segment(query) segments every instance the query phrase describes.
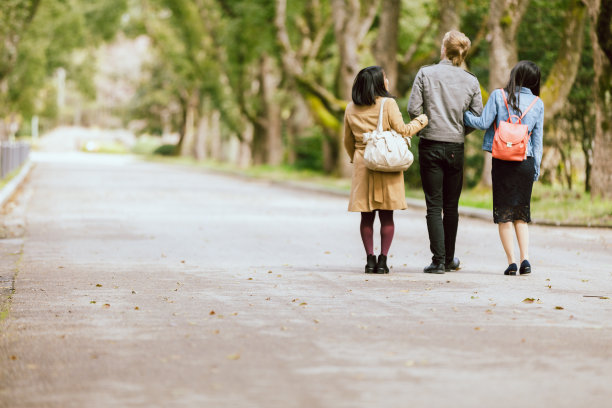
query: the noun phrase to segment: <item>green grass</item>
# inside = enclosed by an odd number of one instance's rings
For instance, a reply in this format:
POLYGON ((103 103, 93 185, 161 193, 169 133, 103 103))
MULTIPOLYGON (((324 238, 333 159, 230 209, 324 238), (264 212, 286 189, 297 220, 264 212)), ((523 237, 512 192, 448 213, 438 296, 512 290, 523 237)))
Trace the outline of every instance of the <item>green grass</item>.
POLYGON ((10 173, 3 179, 0 180, 0 189, 4 188, 14 177, 18 175, 21 170, 23 166, 23 164, 17 168, 10 173))

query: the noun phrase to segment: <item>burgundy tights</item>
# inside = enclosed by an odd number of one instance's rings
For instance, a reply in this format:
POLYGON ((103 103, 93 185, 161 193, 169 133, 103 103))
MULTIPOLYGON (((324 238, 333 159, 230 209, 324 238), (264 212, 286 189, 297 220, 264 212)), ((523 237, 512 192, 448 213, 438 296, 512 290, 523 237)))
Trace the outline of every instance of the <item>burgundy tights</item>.
MULTIPOLYGON (((381 254, 387 256, 394 234, 393 210, 378 210, 381 226, 380 230, 381 238, 381 254)), ((361 212, 361 218, 360 231, 365 250, 367 255, 373 255, 373 227, 376 211, 371 212, 361 212)))

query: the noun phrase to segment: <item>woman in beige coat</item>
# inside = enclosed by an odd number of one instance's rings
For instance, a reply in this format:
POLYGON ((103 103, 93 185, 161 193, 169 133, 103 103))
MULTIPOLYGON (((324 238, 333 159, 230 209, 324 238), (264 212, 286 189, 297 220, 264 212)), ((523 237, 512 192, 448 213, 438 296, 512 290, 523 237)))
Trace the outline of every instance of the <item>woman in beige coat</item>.
POLYGON ((377 126, 382 98, 389 98, 383 106, 383 131, 393 129, 404 137, 411 137, 428 124, 427 115, 421 115, 406 125, 397 104, 388 91, 388 81, 382 68, 378 66, 371 66, 360 71, 355 79, 352 90, 352 102, 347 105, 344 120, 345 133, 344 142, 346 150, 354 165, 350 198, 348 210, 354 212, 361 212, 361 220, 360 231, 367 257, 366 273, 389 273, 386 261, 394 233, 393 210, 406 209, 403 172, 381 172, 369 170, 365 165, 363 158, 364 149, 363 134, 373 131, 377 126), (378 211, 381 224, 381 252, 377 262, 373 250, 373 225, 376 211, 378 211))

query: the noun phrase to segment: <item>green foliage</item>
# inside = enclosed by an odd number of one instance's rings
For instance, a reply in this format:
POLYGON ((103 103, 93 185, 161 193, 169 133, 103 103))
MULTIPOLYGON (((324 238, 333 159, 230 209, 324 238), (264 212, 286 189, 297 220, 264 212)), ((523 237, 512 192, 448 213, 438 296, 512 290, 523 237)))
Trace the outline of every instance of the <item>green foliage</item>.
POLYGON ((307 129, 304 134, 300 136, 296 142, 295 149, 296 158, 294 166, 300 170, 305 169, 323 172, 323 154, 322 156, 323 142, 325 136, 321 128, 317 126, 307 129))
POLYGON ((169 156, 175 156, 178 154, 178 150, 176 145, 166 144, 160 146, 153 151, 154 155, 169 156))

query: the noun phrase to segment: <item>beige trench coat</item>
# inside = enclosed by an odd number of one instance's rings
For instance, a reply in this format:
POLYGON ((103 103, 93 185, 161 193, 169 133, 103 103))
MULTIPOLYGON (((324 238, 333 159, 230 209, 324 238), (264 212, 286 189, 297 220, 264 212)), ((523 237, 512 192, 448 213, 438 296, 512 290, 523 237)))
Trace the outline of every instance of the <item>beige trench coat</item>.
MULTIPOLYGON (((403 172, 384 172, 372 171, 367 168, 363 160, 365 145, 363 141, 363 134, 374 130, 377 126, 382 98, 378 97, 374 105, 366 106, 358 106, 351 102, 346 108, 344 120, 344 145, 353 165, 352 185, 348 210, 355 212, 370 212, 377 209, 388 210, 396 210, 405 209, 406 205, 403 172)), ((383 130, 394 130, 405 137, 411 137, 428 124, 427 115, 421 115, 407 124, 404 123, 403 118, 396 101, 392 98, 388 98, 383 108, 383 130)))

